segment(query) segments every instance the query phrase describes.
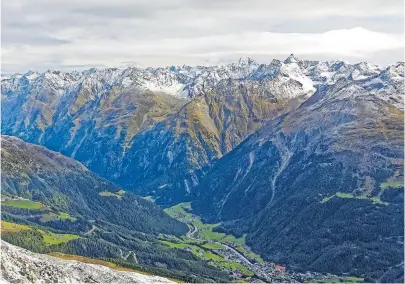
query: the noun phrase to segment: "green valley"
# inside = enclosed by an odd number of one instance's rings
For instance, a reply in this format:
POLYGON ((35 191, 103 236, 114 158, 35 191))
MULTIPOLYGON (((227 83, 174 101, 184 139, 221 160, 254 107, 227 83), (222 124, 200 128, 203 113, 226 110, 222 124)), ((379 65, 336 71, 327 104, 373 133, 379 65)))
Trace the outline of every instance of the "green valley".
MULTIPOLYGON (((22 283, 30 273, 14 278, 27 263, 18 259, 18 254, 48 254, 128 271, 137 271, 190 283, 329 282, 404 283, 404 90, 404 61, 382 66, 366 62, 352 64, 341 60, 300 60, 292 54, 284 60, 267 58, 263 64, 246 57, 227 63, 240 50, 252 48, 250 42, 238 41, 239 46, 209 52, 215 59, 204 61, 204 47, 197 41, 183 49, 200 49, 196 66, 93 68, 86 70, 68 71, 67 60, 60 70, 2 75, 1 112, 1 243, 9 246, 10 255, 1 269, 11 283, 22 283), (224 63, 208 67, 211 60, 219 60, 224 63), (7 273, 15 267, 18 273, 7 273)), ((319 38, 311 32, 303 36, 320 40, 336 39, 333 34, 372 34, 365 22, 351 31, 319 31, 319 38)), ((211 16, 216 17, 215 8, 228 12, 231 1, 224 7, 209 6, 211 16)), ((243 5, 238 0, 238 7, 227 14, 236 15, 243 5)), ((149 38, 154 42, 171 43, 171 37, 160 40, 149 38)), ((137 41, 140 49, 148 49, 141 38, 137 41)), ((140 52, 137 60, 152 60, 140 52)), ((153 59, 156 63, 168 55, 164 53, 153 59)), ((36 65, 34 55, 30 57, 26 64, 36 65)), ((376 44, 376 52, 366 55, 381 57, 376 44)), ((49 67, 59 64, 51 57, 49 67)), ((98 8, 92 19, 105 10, 98 8)), ((266 44, 265 37, 254 44, 266 44)), ((53 283, 46 277, 38 281, 53 283)), ((280 12, 271 4, 274 15, 280 12)), ((177 40, 187 41, 179 33, 177 40)), ((81 70, 95 59, 81 65, 81 70)), ((248 29, 261 22, 253 21, 248 29)), ((173 8, 169 13, 181 11, 173 8)))
POLYGON ((186 236, 178 237, 172 237, 165 235, 160 236, 161 243, 173 248, 188 251, 192 253, 197 257, 227 272, 232 277, 235 282, 243 283, 259 281, 263 281, 268 282, 276 280, 290 282, 299 279, 309 280, 315 282, 330 282, 334 281, 351 282, 351 280, 356 279, 354 282, 363 282, 363 278, 345 277, 341 277, 333 275, 324 275, 316 273, 301 274, 292 272, 282 265, 278 265, 273 262, 264 261, 261 256, 255 253, 246 245, 245 240, 246 234, 238 238, 232 235, 217 231, 220 227, 221 223, 212 224, 204 223, 201 218, 193 213, 190 202, 184 202, 165 209, 164 210, 168 215, 182 222, 186 223, 189 227, 189 231, 186 236))
POLYGON ((65 255, 74 255, 88 259, 103 260, 118 266, 188 282, 228 282, 232 279, 225 273, 192 253, 167 246, 158 239, 159 234, 168 235, 174 238, 183 236, 188 230, 188 226, 170 217, 158 206, 118 187, 89 171, 81 164, 58 153, 22 141, 14 137, 2 136, 2 189, 1 236, 4 241, 37 253, 59 253, 65 255))

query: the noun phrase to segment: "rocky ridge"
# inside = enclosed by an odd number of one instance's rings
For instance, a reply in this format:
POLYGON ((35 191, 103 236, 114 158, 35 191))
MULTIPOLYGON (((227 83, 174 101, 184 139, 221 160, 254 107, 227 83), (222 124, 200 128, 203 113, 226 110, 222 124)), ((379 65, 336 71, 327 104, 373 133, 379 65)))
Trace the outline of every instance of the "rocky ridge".
POLYGON ((2 283, 85 283, 89 282, 94 283, 175 283, 162 277, 146 275, 134 272, 122 271, 115 270, 105 266, 80 262, 78 261, 60 259, 52 256, 34 253, 27 250, 10 244, 1 240, 1 279, 2 283))

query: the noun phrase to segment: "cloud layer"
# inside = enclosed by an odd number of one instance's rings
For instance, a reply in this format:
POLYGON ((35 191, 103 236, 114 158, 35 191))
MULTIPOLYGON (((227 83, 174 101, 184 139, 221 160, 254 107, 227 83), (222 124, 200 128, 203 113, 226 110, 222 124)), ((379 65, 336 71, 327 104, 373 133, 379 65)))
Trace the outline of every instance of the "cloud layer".
POLYGON ((311 0, 307 1, 231 0, 216 1, 170 0, 140 1, 118 0, 114 1, 96 0, 83 1, 75 0, 53 1, 37 0, 2 1, 2 73, 23 72, 27 70, 65 69, 129 65, 154 66, 222 63, 234 60, 241 56, 248 56, 261 61, 269 61, 273 58, 282 58, 293 52, 299 57, 310 59, 327 59, 338 58, 353 61, 366 60, 385 64, 403 59, 404 38, 403 21, 403 1, 351 0, 331 1, 311 0))

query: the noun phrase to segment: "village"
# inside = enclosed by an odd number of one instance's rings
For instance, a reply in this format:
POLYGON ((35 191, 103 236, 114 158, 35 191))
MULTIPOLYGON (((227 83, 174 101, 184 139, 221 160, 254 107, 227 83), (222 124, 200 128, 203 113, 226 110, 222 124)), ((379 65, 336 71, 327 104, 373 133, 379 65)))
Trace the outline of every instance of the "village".
POLYGON ((17 196, 7 196, 1 195, 1 201, 5 201, 18 200, 29 200, 29 199, 17 196))
POLYGON ((269 261, 265 261, 258 255, 251 251, 250 247, 246 245, 244 238, 237 238, 233 236, 213 231, 217 224, 206 224, 202 222, 200 218, 191 212, 191 207, 189 203, 183 203, 164 210, 171 216, 189 225, 189 231, 184 239, 179 239, 168 236, 164 236, 165 242, 172 247, 183 248, 191 252, 208 261, 213 265, 219 267, 223 270, 228 272, 230 277, 236 282, 241 281, 251 283, 268 283, 273 282, 277 283, 292 282, 349 282, 354 279, 361 283, 362 278, 348 277, 342 277, 330 274, 323 274, 315 272, 310 272, 300 273, 291 271, 288 267, 269 261))
MULTIPOLYGON (((327 282, 331 279, 339 279, 338 276, 330 274, 324 275, 320 273, 314 272, 299 273, 288 271, 286 267, 275 263, 266 261, 260 262, 255 258, 245 256, 240 253, 228 243, 228 244, 221 243, 224 245, 225 249, 212 250, 216 253, 227 259, 241 264, 254 273, 254 276, 248 276, 242 270, 230 271, 231 277, 236 280, 242 280, 251 283, 261 283, 265 282, 268 283, 272 282, 276 283, 295 282, 327 282)), ((248 250, 248 247, 244 248, 248 250)), ((341 281, 344 281, 343 277, 341 281)))

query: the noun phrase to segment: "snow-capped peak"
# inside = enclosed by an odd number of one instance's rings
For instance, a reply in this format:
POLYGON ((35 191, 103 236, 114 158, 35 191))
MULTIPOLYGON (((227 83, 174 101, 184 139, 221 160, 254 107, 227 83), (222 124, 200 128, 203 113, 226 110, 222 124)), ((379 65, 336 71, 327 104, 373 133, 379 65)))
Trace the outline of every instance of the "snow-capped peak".
POLYGON ((239 57, 238 64, 238 65, 243 66, 250 65, 256 63, 252 58, 248 57, 241 57, 240 59, 239 57))
POLYGON ((213 90, 220 81, 229 79, 240 80, 250 80, 257 81, 261 80, 272 81, 274 86, 281 86, 287 90, 288 98, 304 94, 311 95, 320 85, 332 85, 342 78, 346 78, 362 85, 369 90, 389 92, 389 87, 395 85, 395 90, 403 80, 403 62, 386 68, 366 62, 351 64, 341 61, 311 61, 299 60, 292 54, 284 61, 272 60, 270 64, 260 64, 248 57, 242 57, 233 63, 221 65, 207 66, 170 66, 163 68, 146 68, 128 67, 124 69, 116 68, 93 68, 83 71, 63 72, 55 70, 49 70, 43 73, 30 71, 24 74, 17 74, 7 77, 2 77, 2 90, 6 93, 17 91, 22 86, 30 88, 45 88, 50 87, 61 95, 69 93, 80 85, 96 87, 97 91, 101 93, 106 92, 113 87, 130 90, 134 88, 161 92, 181 98, 191 98, 209 90, 213 90))
POLYGON ((284 60, 284 64, 298 63, 296 62, 300 61, 293 55, 295 54, 291 54, 284 60))

